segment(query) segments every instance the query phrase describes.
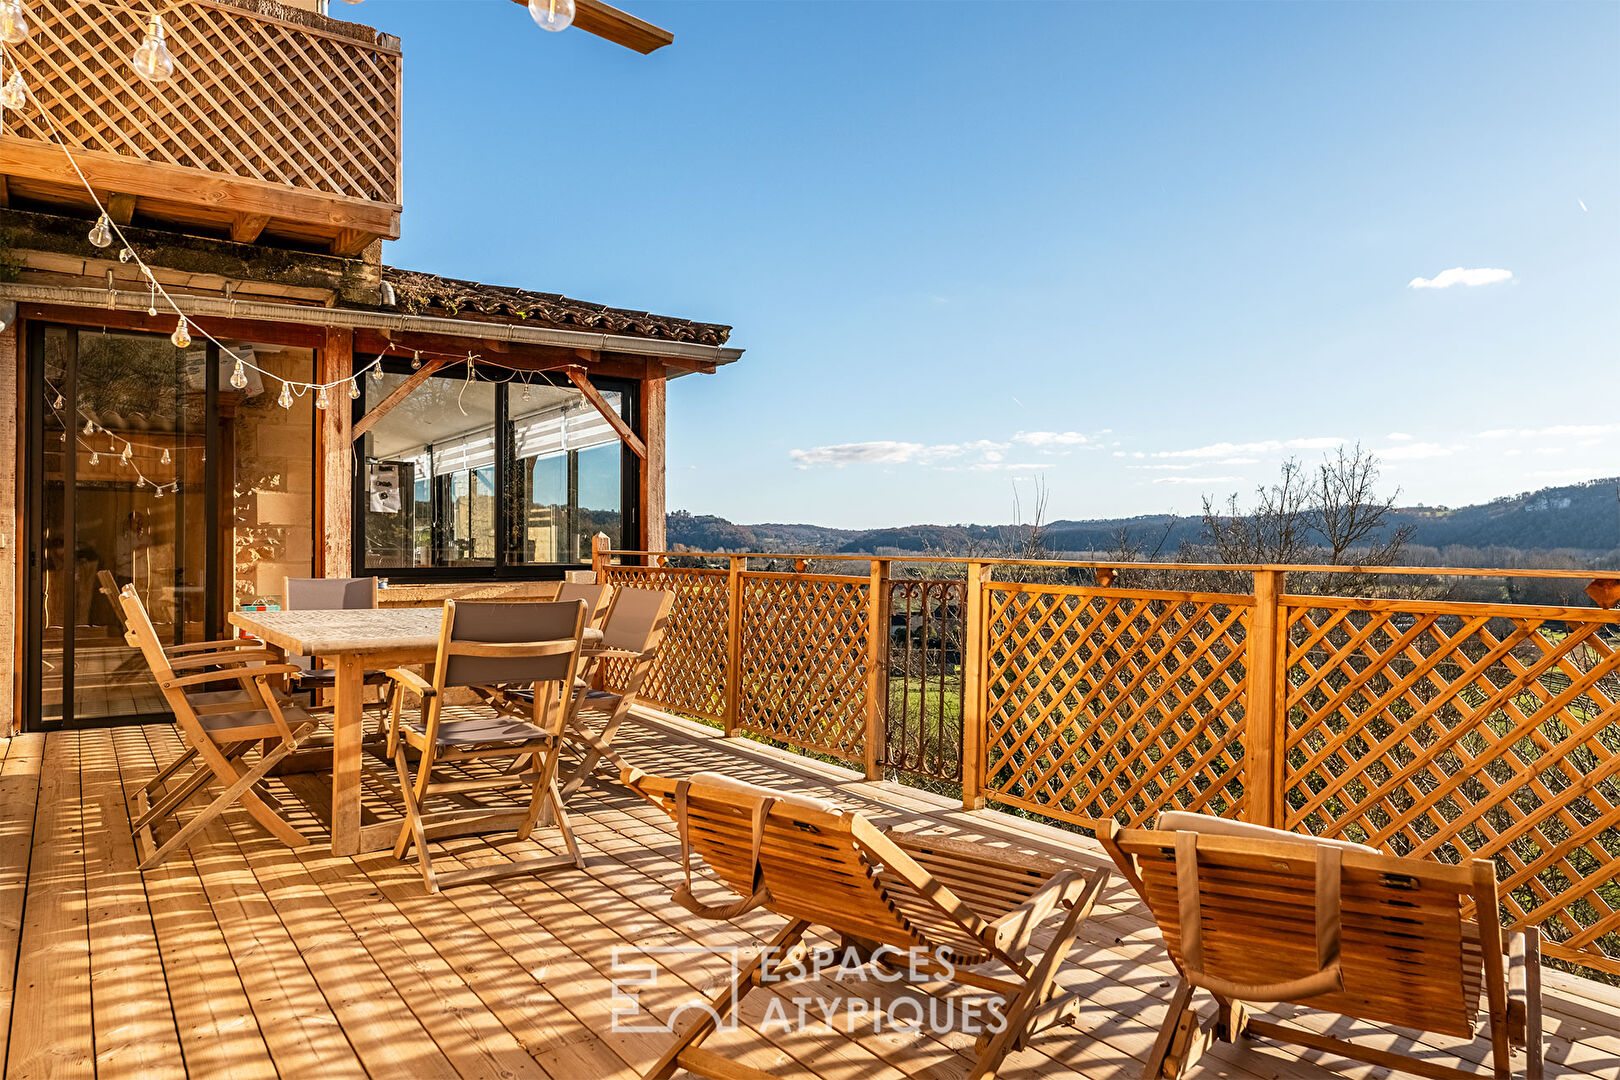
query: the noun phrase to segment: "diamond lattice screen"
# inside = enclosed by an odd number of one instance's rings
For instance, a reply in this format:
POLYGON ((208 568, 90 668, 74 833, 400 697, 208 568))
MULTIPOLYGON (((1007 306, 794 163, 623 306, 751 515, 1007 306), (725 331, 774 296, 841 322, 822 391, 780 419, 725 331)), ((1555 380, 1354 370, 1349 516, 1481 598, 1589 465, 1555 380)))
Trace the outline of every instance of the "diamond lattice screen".
MULTIPOLYGON (((614 566, 607 568, 606 581, 612 586, 672 590, 675 598, 658 656, 639 697, 643 702, 668 711, 716 721, 724 718, 727 659, 727 628, 729 601, 728 573, 724 570, 614 566)), ((607 664, 606 684, 609 689, 623 688, 632 661, 614 661, 607 664)))

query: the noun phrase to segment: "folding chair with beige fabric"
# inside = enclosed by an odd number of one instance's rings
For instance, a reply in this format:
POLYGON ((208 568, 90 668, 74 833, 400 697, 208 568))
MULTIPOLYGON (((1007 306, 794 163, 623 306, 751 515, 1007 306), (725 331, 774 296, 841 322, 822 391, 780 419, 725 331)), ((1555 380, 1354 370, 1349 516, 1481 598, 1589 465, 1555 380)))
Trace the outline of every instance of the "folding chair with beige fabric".
POLYGON ((1244 1035, 1260 1036, 1440 1080, 1466 1080, 1483 1074, 1249 1016, 1251 1003, 1289 1003, 1370 1022, 1472 1040, 1482 1019, 1490 1048, 1488 1076, 1513 1077, 1513 1046, 1525 1048, 1524 1076, 1538 1080, 1542 1073, 1538 937, 1535 931, 1513 935, 1505 957, 1494 865, 1486 859, 1456 865, 1388 855, 1367 847, 1182 812, 1166 812, 1155 830, 1110 829, 1102 842, 1154 915, 1181 978, 1143 1077, 1181 1076, 1216 1037, 1234 1042, 1244 1035), (1212 1022, 1201 1028, 1189 1004, 1196 988, 1213 993, 1218 1007, 1212 1022))
MULTIPOLYGON (((286 577, 284 587, 285 610, 354 610, 375 609, 377 600, 377 583, 374 577, 352 578, 302 578, 286 577)), ((309 694, 313 706, 322 692, 334 689, 336 671, 332 668, 317 668, 309 657, 289 655, 286 660, 300 669, 299 675, 288 680, 288 692, 295 695, 309 694)), ((392 687, 392 683, 385 671, 369 670, 364 673, 364 686, 392 687)))
POLYGON ((890 968, 907 968, 1006 997, 1005 1023, 997 1033, 978 1036, 972 1079, 993 1076, 1005 1054, 1025 1047, 1035 1034, 1075 1017, 1079 999, 1061 991, 1055 979, 1109 875, 1103 870, 1087 872, 1061 863, 961 841, 879 830, 864 817, 817 799, 748 785, 717 774, 701 773, 681 782, 626 769, 621 776, 628 787, 663 808, 677 823, 685 880, 673 898, 691 912, 725 920, 759 906, 789 920, 768 946, 709 1001, 644 1077, 663 1080, 680 1067, 710 1078, 763 1080, 770 1076, 703 1049, 701 1044, 755 987, 793 968, 810 926, 825 927, 864 957, 890 968), (691 860, 695 852, 740 900, 719 907, 701 903, 691 891, 691 860), (1035 948, 1034 934, 1050 917, 1062 915, 1044 951, 1035 948))
POLYGON ((269 662, 280 657, 267 649, 234 647, 203 650, 200 643, 178 657, 165 650, 133 586, 126 586, 119 596, 129 634, 145 658, 177 722, 188 751, 136 793, 133 833, 146 847, 155 847, 150 832, 153 822, 170 814, 212 779, 224 787, 218 796, 166 841, 144 856, 139 867, 144 870, 159 864, 233 803, 239 803, 254 819, 289 847, 302 847, 310 842, 276 810, 273 799, 259 787, 270 770, 296 749, 318 726, 313 718, 276 694, 269 681, 296 671, 291 665, 269 662), (202 763, 172 790, 165 790, 163 783, 193 759, 202 763), (246 768, 243 756, 262 743, 258 761, 246 768), (208 692, 201 687, 236 682, 236 689, 208 692))
POLYGON ((560 584, 554 600, 558 602, 584 601, 587 605, 586 620, 586 627, 599 627, 614 589, 611 585, 604 583, 571 582, 565 581, 560 584))
POLYGON ((567 866, 584 868, 556 785, 561 736, 573 706, 585 612, 583 601, 533 603, 446 601, 432 681, 405 669, 389 672, 396 684, 390 718, 388 752, 395 762, 407 815, 393 853, 403 859, 414 843, 422 874, 430 894, 445 886, 567 866), (568 849, 568 855, 521 860, 436 874, 429 846, 434 839, 490 831, 515 822, 515 838, 528 840, 544 807, 548 810, 568 849), (447 714, 445 699, 448 688, 487 688, 498 694, 521 687, 534 690, 528 719, 481 704, 461 706, 447 714), (507 812, 463 805, 465 795, 521 786, 530 788, 527 808, 507 812), (527 762, 527 771, 497 770, 489 775, 467 775, 467 763, 490 760, 527 762), (402 688, 422 698, 418 720, 405 719, 402 688), (457 796, 456 808, 429 813, 423 806, 428 800, 457 796), (457 765, 458 775, 435 779, 434 769, 447 764, 457 765), (409 771, 408 750, 418 754, 414 779, 409 771))

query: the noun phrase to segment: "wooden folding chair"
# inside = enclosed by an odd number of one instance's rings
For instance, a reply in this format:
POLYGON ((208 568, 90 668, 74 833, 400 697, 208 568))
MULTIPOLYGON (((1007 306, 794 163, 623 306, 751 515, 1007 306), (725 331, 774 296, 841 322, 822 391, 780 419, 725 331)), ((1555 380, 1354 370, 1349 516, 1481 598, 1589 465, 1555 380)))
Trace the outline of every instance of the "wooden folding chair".
POLYGON ((571 582, 565 581, 560 584, 554 600, 558 602, 584 601, 587 605, 586 627, 599 627, 615 590, 612 586, 604 583, 571 582))
POLYGON ((162 771, 158 779, 136 791, 133 835, 149 851, 139 864, 143 871, 159 864, 229 806, 238 802, 262 826, 291 848, 310 843, 274 808, 272 799, 258 787, 270 770, 299 746, 317 726, 315 719, 277 695, 269 681, 297 671, 293 666, 274 662, 279 656, 265 648, 240 647, 240 643, 199 643, 166 652, 133 585, 124 588, 119 596, 128 632, 145 658, 174 716, 188 751, 162 771), (173 812, 212 779, 224 787, 218 796, 159 847, 149 833, 153 822, 173 812), (162 784, 191 760, 202 764, 170 791, 162 784), (244 767, 244 754, 263 742, 259 760, 250 768, 244 767), (200 688, 225 681, 238 684, 232 691, 206 691, 200 688))
MULTIPOLYGON (((373 577, 349 578, 305 578, 287 577, 284 581, 285 610, 341 610, 374 609, 377 603, 377 579, 373 577)), ((310 657, 289 655, 286 660, 300 669, 299 675, 288 680, 288 693, 295 695, 309 694, 311 707, 318 705, 321 693, 335 688, 335 668, 317 668, 310 657)), ((385 670, 367 670, 363 676, 364 685, 388 688, 393 685, 385 670)), ((386 726, 386 718, 379 723, 379 731, 386 726)), ((387 706, 386 697, 380 704, 387 706)))
POLYGON ((1542 1076, 1538 933, 1514 933, 1505 956, 1494 864, 1480 858, 1457 865, 1386 855, 1372 848, 1182 812, 1166 812, 1155 830, 1110 829, 1101 840, 1152 912, 1181 977, 1143 1077, 1180 1077, 1215 1038, 1235 1042, 1244 1035, 1256 1035, 1439 1080, 1477 1080, 1478 1073, 1251 1017, 1251 1003, 1285 1002, 1385 1025, 1474 1040, 1480 1019, 1491 1045, 1490 1075, 1503 1080, 1513 1075, 1513 1046, 1526 1049, 1524 1075, 1533 1080, 1542 1076), (1218 1011, 1202 1028, 1189 1004, 1196 988, 1214 994, 1218 1011))
POLYGON ((558 756, 563 731, 573 704, 586 607, 582 601, 534 603, 446 602, 432 681, 404 669, 389 672, 394 684, 387 751, 395 762, 407 815, 393 853, 402 860, 414 843, 425 884, 430 894, 446 886, 566 866, 584 868, 557 786, 558 756), (544 806, 559 829, 570 854, 436 874, 429 848, 431 839, 492 830, 515 819, 517 839, 528 839, 544 806), (497 694, 520 687, 534 690, 527 720, 483 704, 458 707, 456 715, 445 715, 445 690, 454 687, 484 687, 497 694), (457 804, 454 809, 430 813, 423 809, 427 800, 520 786, 531 790, 526 810, 503 814, 457 804), (490 760, 527 761, 527 771, 497 771, 494 775, 433 777, 435 766, 490 760), (418 720, 405 720, 402 689, 422 698, 418 720), (408 750, 418 755, 414 779, 409 771, 408 750))
POLYGON ((1107 879, 1107 871, 1083 871, 1058 862, 955 840, 879 830, 860 814, 843 812, 829 803, 702 772, 679 782, 626 768, 623 783, 670 814, 680 835, 684 880, 673 899, 693 913, 728 919, 759 906, 788 919, 787 926, 714 997, 643 1077, 662 1080, 681 1068, 715 1080, 764 1080, 770 1076, 703 1049, 701 1044, 753 988, 790 970, 802 954, 802 937, 813 924, 836 933, 861 956, 1004 996, 1005 1025, 977 1038, 972 1080, 993 1076, 1005 1054, 1025 1047, 1035 1034, 1075 1017, 1079 999, 1057 986, 1056 977, 1107 879), (722 906, 703 904, 692 894, 691 860, 697 853, 739 900, 722 906), (1051 916, 1063 915, 1044 952, 1034 948, 1033 935, 1051 916))

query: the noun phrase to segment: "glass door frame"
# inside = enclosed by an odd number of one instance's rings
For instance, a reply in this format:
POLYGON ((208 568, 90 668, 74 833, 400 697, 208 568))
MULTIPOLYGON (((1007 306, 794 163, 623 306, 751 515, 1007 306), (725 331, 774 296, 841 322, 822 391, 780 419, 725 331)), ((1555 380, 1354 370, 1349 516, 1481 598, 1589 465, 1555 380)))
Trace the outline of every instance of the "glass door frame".
MULTIPOLYGON (((68 339, 65 375, 60 389, 69 409, 77 409, 80 336, 101 331, 79 326, 30 320, 25 326, 26 371, 23 416, 27 428, 23 442, 24 542, 27 546, 26 597, 21 628, 23 680, 21 730, 44 731, 124 725, 164 718, 168 714, 129 714, 79 719, 74 716, 74 625, 63 625, 62 661, 62 716, 48 721, 43 714, 45 635, 45 438, 45 341, 48 331, 64 332, 68 339)), ((222 511, 218 480, 220 441, 218 346, 206 343, 203 422, 204 474, 200 498, 204 507, 203 600, 205 641, 220 638, 224 627, 222 511)), ((61 513, 65 553, 72 559, 76 540, 77 446, 64 443, 62 481, 65 494, 61 513)), ((77 574, 63 574, 65 622, 71 622, 77 601, 77 574)), ((185 484, 175 490, 175 513, 178 520, 188 507, 185 484)), ((119 335, 146 336, 163 341, 164 335, 119 329, 119 335)), ((174 645, 182 642, 184 619, 176 620, 174 645)), ((178 576, 186 562, 177 554, 174 571, 178 576)), ((77 435, 77 424, 64 424, 63 433, 77 435)))

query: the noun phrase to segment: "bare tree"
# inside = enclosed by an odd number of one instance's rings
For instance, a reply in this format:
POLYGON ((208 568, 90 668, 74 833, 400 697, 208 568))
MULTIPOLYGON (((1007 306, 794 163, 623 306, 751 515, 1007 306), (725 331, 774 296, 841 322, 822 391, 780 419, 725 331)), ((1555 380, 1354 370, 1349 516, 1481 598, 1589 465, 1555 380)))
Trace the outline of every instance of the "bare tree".
POLYGON ((1317 517, 1313 490, 1298 459, 1289 459, 1282 464, 1279 482, 1256 489, 1256 502, 1252 510, 1241 510, 1237 493, 1230 494, 1224 507, 1218 507, 1208 495, 1203 500, 1203 527, 1205 539, 1215 561, 1227 563, 1299 563, 1309 561, 1317 517))
POLYGON ((1375 491, 1379 475, 1377 458, 1358 444, 1349 454, 1342 445, 1319 466, 1317 484, 1312 496, 1314 524, 1325 542, 1329 564, 1390 565, 1397 561, 1415 530, 1410 524, 1389 530, 1387 519, 1400 493, 1398 488, 1386 498, 1380 499, 1375 491))

